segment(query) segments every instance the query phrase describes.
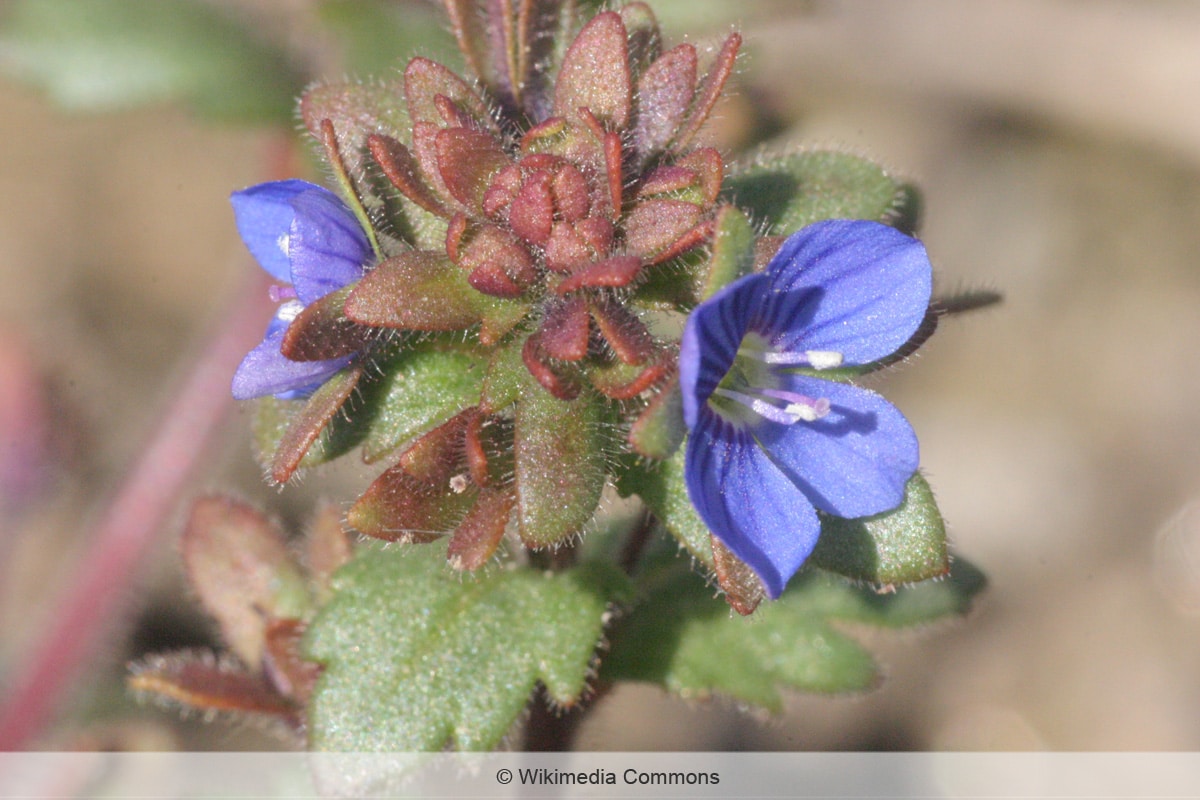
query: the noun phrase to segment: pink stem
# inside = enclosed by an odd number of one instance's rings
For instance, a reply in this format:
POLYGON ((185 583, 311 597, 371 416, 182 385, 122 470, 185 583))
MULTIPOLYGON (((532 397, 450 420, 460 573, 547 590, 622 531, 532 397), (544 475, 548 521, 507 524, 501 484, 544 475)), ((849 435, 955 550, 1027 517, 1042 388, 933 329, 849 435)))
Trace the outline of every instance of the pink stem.
MULTIPOLYGON (((88 537, 92 547, 81 560, 40 637, 8 677, 6 695, 0 709, 0 751, 22 750, 38 735, 72 683, 93 655, 102 635, 125 608, 131 577, 154 541, 162 535, 178 497, 209 443, 233 408, 229 385, 235 367, 248 350, 260 340, 270 313, 267 276, 255 268, 236 296, 226 318, 220 320, 196 363, 167 407, 148 445, 88 537)), ((291 149, 278 146, 271 172, 281 171, 291 149)))

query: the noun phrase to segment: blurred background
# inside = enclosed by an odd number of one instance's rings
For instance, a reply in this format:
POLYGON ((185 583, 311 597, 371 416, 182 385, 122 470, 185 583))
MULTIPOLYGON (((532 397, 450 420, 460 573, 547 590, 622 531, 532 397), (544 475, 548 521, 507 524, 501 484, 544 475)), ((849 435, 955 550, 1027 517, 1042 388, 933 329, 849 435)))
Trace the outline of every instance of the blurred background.
MULTIPOLYGON (((604 700, 581 734, 582 749, 725 749, 1200 750, 1200 109, 1200 5, 1184 0, 891 0, 748 0, 663 0, 653 3, 670 39, 723 34, 736 24, 747 38, 736 91, 712 134, 724 149, 834 147, 872 157, 925 190, 924 236, 942 291, 983 288, 1003 291, 1003 305, 948 321, 914 361, 886 376, 881 386, 920 432, 923 466, 936 491, 956 549, 988 574, 990 585, 967 619, 913 633, 858 631, 886 666, 887 681, 864 697, 790 697, 783 717, 764 719, 719 701, 688 705, 649 687, 624 687, 604 700)), ((29 10, 80 5, 60 0, 0 3, 0 615, 0 686, 28 653, 87 550, 89 530, 137 457, 182 376, 254 267, 238 241, 227 199, 229 191, 271 178, 280 125, 248 124, 239 110, 212 106, 173 61, 126 30, 128 58, 108 65, 126 89, 111 96, 83 32, 44 57, 48 33, 78 17, 29 10), (67 81, 44 63, 70 65, 77 58, 93 81, 67 81)), ((182 582, 176 545, 185 502, 180 502, 128 584, 125 618, 104 627, 105 646, 62 704, 40 747, 273 748, 278 744, 251 726, 213 723, 137 705, 123 690, 124 663, 148 652, 212 644, 212 633, 182 582)), ((211 5, 237 30, 277 50, 298 87, 309 77, 388 74, 412 51, 441 58, 449 40, 429 4, 343 2, 222 0, 211 5)), ((184 498, 213 487, 251 498, 291 525, 306 519, 318 498, 347 498, 367 473, 353 464, 319 471, 280 492, 265 486, 248 444, 249 413, 240 409, 205 453, 184 498)), ((229 70, 247 90, 278 96, 219 32, 197 49, 193 71, 229 70)), ((275 118, 291 129, 286 97, 275 118)))

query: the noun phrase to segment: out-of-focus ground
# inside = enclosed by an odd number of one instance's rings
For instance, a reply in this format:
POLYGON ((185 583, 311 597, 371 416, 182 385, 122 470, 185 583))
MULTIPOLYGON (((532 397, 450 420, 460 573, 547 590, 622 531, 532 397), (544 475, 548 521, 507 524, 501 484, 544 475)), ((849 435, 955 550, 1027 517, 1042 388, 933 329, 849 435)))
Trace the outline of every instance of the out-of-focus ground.
MULTIPOLYGON (((1007 298, 999 308, 949 321, 912 363, 886 377, 880 387, 907 413, 921 437, 923 465, 940 498, 957 550, 987 572, 991 586, 967 619, 918 633, 862 632, 889 669, 882 689, 863 697, 790 697, 783 718, 764 721, 719 702, 689 706, 648 687, 625 687, 606 699, 582 734, 587 749, 1200 749, 1200 124, 1200 5, 1180 0, 1030 0, 831 2, 746 6, 743 103, 759 103, 792 125, 772 146, 846 146, 918 182, 926 196, 923 233, 943 289, 996 288, 1007 298)), ((264 179, 264 134, 205 126, 170 108, 86 119, 63 116, 27 90, 0 83, 0 385, 14 391, 32 374, 44 377, 43 433, 29 411, 19 432, 49 442, 43 495, 0 524, 0 667, 19 659, 83 543, 79 537, 140 446, 193 345, 252 266, 240 248, 226 200, 229 191, 264 179)), ((134 706, 120 691, 121 662, 142 649, 204 641, 204 630, 181 583, 170 530, 146 570, 130 586, 145 611, 113 636, 88 685, 57 730, 65 742, 119 720, 138 720, 138 740, 198 747, 270 747, 251 730, 198 724, 134 706)), ((245 440, 248 415, 243 412, 196 488, 224 488, 258 499, 287 520, 301 519, 317 496, 338 497, 344 471, 314 475, 281 493, 263 488, 245 440)))

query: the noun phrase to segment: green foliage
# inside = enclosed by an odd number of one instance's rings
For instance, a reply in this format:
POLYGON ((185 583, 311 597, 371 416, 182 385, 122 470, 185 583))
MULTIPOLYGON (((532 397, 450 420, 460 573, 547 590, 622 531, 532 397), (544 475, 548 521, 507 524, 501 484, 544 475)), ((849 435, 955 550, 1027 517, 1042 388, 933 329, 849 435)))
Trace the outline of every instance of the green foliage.
POLYGON ((973 596, 984 586, 981 574, 965 562, 958 562, 948 579, 902 588, 891 594, 878 594, 812 568, 797 576, 779 600, 762 605, 751 618, 739 617, 677 561, 662 561, 638 581, 645 590, 641 600, 612 635, 609 655, 602 665, 601 677, 608 681, 629 680, 651 682, 685 698, 702 698, 718 694, 775 712, 782 711, 782 691, 788 689, 822 693, 860 691, 873 687, 880 679, 879 668, 866 649, 839 630, 839 622, 893 628, 910 627, 966 611, 973 596))
POLYGON ((305 82, 280 51, 250 35, 247 27, 219 11, 214 5, 190 0, 18 0, 8 6, 0 36, 0 63, 16 78, 43 88, 54 100, 69 110, 105 111, 164 101, 184 101, 201 114, 223 120, 285 123, 293 117, 293 99, 305 82))
POLYGON ((602 636, 609 604, 627 596, 624 580, 612 570, 592 564, 553 574, 513 565, 464 576, 449 569, 443 546, 428 545, 399 549, 367 549, 334 577, 334 598, 315 619, 307 634, 307 655, 326 666, 310 704, 310 746, 320 751, 436 751, 449 744, 461 750, 485 750, 497 746, 524 708, 538 680, 556 703, 569 707, 584 691, 596 646, 602 636))
POLYGON ((905 502, 893 511, 861 519, 846 519, 823 515, 821 536, 811 557, 811 564, 853 578, 886 585, 917 582, 942 575, 950 568, 944 524, 931 489, 923 476, 917 473, 907 482, 905 502))
POLYGON ((723 192, 757 221, 766 221, 772 233, 789 234, 817 221, 836 218, 876 220, 886 222, 904 221, 911 226, 909 208, 916 198, 911 187, 897 182, 872 161, 845 152, 813 150, 766 160, 735 173, 725 181, 723 192))

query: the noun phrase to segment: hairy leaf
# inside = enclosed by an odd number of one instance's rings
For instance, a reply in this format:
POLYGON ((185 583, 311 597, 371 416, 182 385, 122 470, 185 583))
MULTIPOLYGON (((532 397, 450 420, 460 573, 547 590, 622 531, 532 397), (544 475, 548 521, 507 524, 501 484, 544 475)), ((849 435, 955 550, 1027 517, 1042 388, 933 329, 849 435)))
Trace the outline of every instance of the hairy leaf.
POLYGON ((450 745, 463 750, 493 749, 519 716, 539 680, 555 703, 568 707, 578 699, 585 686, 595 647, 602 637, 608 604, 625 596, 624 580, 609 570, 588 565, 554 575, 520 567, 463 575, 446 566, 446 549, 438 544, 366 552, 335 576, 335 596, 308 628, 307 656, 325 664, 310 705, 310 745, 317 750, 354 751, 429 751, 450 745))

